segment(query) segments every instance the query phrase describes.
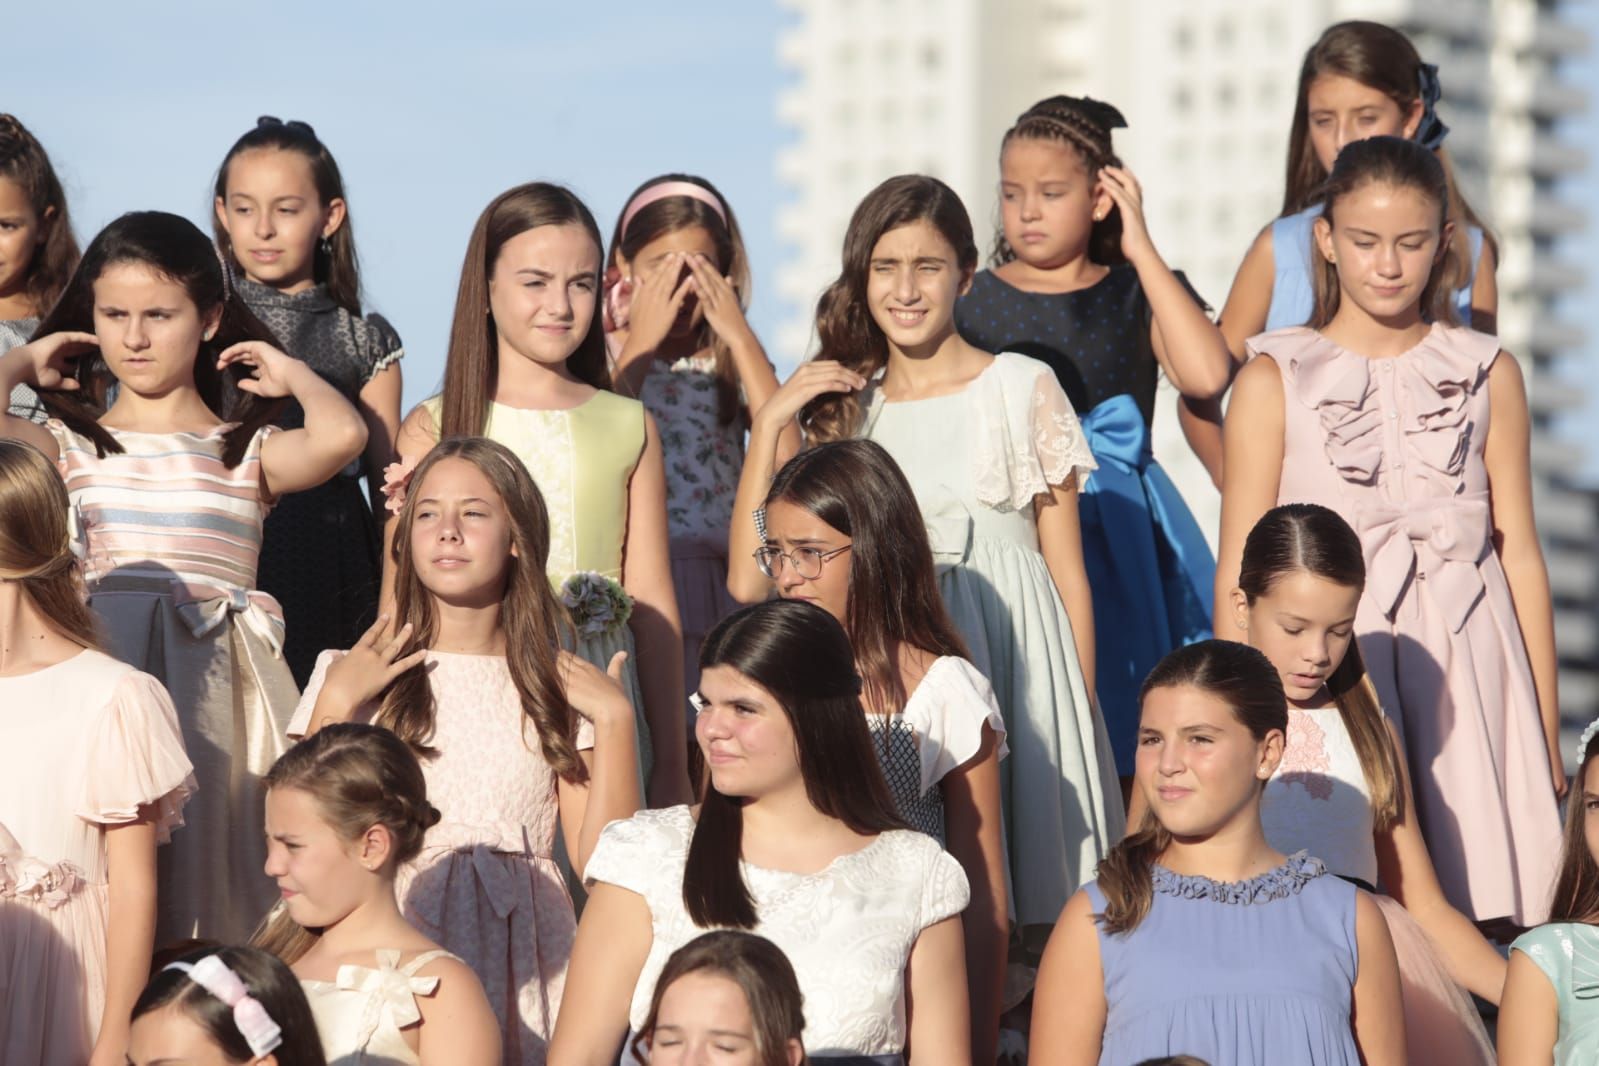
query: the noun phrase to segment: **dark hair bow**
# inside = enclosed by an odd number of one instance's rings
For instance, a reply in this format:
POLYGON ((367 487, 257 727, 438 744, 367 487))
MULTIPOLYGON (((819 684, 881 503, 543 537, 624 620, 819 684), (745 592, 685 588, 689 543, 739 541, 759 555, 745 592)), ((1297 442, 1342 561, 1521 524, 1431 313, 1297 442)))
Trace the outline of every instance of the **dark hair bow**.
POLYGON ((1424 106, 1423 113, 1414 137, 1415 141, 1430 150, 1437 150, 1443 143, 1450 129, 1438 116, 1435 107, 1441 98, 1441 86, 1436 65, 1424 63, 1419 66, 1418 76, 1420 96, 1424 106))
POLYGON ((257 122, 257 128, 281 127, 291 131, 304 134, 314 139, 316 135, 312 125, 299 120, 290 120, 286 122, 274 116, 259 116, 257 122))

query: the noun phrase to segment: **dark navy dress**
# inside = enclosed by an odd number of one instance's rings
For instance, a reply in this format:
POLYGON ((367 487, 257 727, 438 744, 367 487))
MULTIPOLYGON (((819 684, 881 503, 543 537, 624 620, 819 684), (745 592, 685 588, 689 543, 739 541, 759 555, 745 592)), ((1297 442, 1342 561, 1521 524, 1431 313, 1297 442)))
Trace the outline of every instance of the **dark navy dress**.
POLYGON ((1080 506, 1084 559, 1092 594, 1096 637, 1096 689, 1120 775, 1132 774, 1138 718, 1137 695, 1144 678, 1165 654, 1178 646, 1209 637, 1215 563, 1203 534, 1171 481, 1152 457, 1151 428, 1159 369, 1150 340, 1151 309, 1133 266, 1114 266, 1098 284, 1068 293, 1035 293, 1019 290, 986 269, 975 276, 970 292, 957 303, 955 319, 962 338, 985 351, 1022 353, 1049 364, 1075 408, 1099 466, 1081 489, 1080 506))

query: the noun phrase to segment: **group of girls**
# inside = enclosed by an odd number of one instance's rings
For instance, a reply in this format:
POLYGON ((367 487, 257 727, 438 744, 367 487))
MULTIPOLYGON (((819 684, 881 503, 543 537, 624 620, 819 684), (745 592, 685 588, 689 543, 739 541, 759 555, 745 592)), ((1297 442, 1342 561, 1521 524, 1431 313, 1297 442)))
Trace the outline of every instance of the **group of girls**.
MULTIPOLYGON (((77 258, 63 195, 40 145, 9 115, 0 121, 0 390, 0 708, 4 750, 29 753, 0 783, 0 980, 6 1061, 151 1061, 233 1025, 224 1061, 327 1059, 602 1064, 735 1036, 759 1061, 989 1062, 1030 1042, 1035 1061, 1120 1063, 1185 1052, 1224 1062, 1490 1061, 1487 1036, 1464 989, 1499 1003, 1507 968, 1478 925, 1543 921, 1558 857, 1555 657, 1547 580, 1532 521, 1524 383, 1491 328, 1494 244, 1452 184, 1433 71, 1398 32, 1373 23, 1340 23, 1315 43, 1301 72, 1284 212, 1250 251, 1218 324, 1149 237, 1139 183, 1114 154, 1115 107, 1059 96, 1029 107, 1000 143, 1000 232, 985 270, 966 207, 934 177, 895 176, 868 193, 849 222, 839 275, 816 307, 820 352, 781 384, 744 315, 750 275, 732 208, 703 178, 670 173, 639 187, 606 244, 590 210, 566 187, 531 182, 494 198, 467 240, 441 391, 401 418, 401 341, 361 300, 350 208, 334 158, 309 125, 264 118, 226 153, 216 176, 214 241, 178 216, 139 211, 110 223, 77 258), (1219 566, 1149 449, 1159 377, 1184 396, 1184 430, 1224 487, 1219 566), (283 966, 245 948, 191 952, 140 993, 155 948, 192 938, 238 944, 252 937, 283 966), (730 955, 781 949, 793 971, 783 989, 758 991, 730 955), (668 996, 690 958, 739 987, 668 996), (709 928, 758 932, 775 948, 696 941, 709 928)), ((1529 933, 1512 965, 1501 1038, 1531 1056, 1585 1041, 1569 966, 1593 910, 1577 794, 1554 930, 1529 933)))

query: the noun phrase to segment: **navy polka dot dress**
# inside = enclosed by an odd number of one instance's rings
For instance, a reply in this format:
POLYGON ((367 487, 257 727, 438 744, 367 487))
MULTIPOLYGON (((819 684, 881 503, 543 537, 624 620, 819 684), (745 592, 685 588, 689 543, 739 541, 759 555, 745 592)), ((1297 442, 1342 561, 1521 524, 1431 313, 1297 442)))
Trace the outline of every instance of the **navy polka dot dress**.
MULTIPOLYGON (((1134 268, 1122 263, 1093 286, 1067 293, 1032 293, 1014 287, 990 271, 980 272, 956 308, 956 325, 963 339, 988 352, 1018 352, 1049 364, 1076 410, 1100 467, 1081 490, 1080 507, 1084 560, 1092 592, 1096 635, 1096 689, 1120 775, 1132 774, 1137 726, 1137 693, 1145 676, 1173 647, 1209 637, 1214 563, 1203 534, 1173 485, 1152 457, 1150 433, 1159 368, 1150 339, 1152 311, 1134 268)), ((1178 276, 1198 304, 1205 304, 1179 272, 1178 276)))

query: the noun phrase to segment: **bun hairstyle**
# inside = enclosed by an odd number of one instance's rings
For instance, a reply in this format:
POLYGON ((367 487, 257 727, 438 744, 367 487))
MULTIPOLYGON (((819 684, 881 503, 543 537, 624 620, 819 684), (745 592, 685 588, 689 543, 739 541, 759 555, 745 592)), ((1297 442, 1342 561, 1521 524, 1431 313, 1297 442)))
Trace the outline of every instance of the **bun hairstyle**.
MULTIPOLYGON (((311 796, 323 821, 348 842, 356 840, 377 824, 387 829, 392 839, 389 872, 409 862, 421 852, 427 830, 439 822, 441 813, 428 802, 424 772, 409 746, 390 730, 377 726, 353 723, 332 724, 294 745, 274 763, 263 780, 267 789, 296 789, 311 796)), ((274 910, 253 943, 292 964, 315 943, 316 935, 296 924, 281 905, 274 910)))
POLYGON ((1599 867, 1588 844, 1586 821, 1589 816, 1585 783, 1590 765, 1599 755, 1599 730, 1591 723, 1581 736, 1578 753, 1579 764, 1567 797, 1560 869, 1552 893, 1549 922, 1599 922, 1599 867))
MULTIPOLYGON (((724 196, 706 178, 682 173, 668 173, 645 182, 631 194, 613 232, 607 288, 619 279, 612 277, 619 256, 633 262, 644 247, 665 236, 690 228, 699 228, 709 235, 716 251, 716 270, 729 278, 742 310, 748 309, 752 283, 748 257, 736 217, 724 196), (703 189, 721 208, 688 195, 665 195, 634 208, 635 201, 659 185, 686 183, 703 189)), ((730 348, 706 321, 701 324, 695 346, 712 350, 717 391, 719 423, 729 425, 738 419, 742 409, 737 371, 730 348)))
MULTIPOLYGON (((1448 272, 1448 249, 1441 244, 1448 215, 1448 182, 1442 165, 1434 154, 1413 141, 1397 137, 1381 136, 1349 143, 1340 152, 1321 191, 1322 218, 1329 227, 1336 227, 1337 205, 1354 192, 1373 184, 1414 190, 1436 205, 1440 248, 1419 301, 1424 319, 1451 325, 1458 323, 1448 272)), ((1317 330, 1326 326, 1338 312, 1342 296, 1336 265, 1321 255, 1318 247, 1313 254, 1312 271, 1314 305, 1309 327, 1317 330)))
MULTIPOLYGON (((859 697, 861 682, 855 671, 853 649, 843 627, 823 609, 802 601, 772 600, 738 610, 720 622, 703 641, 699 664, 702 671, 725 665, 764 688, 780 706, 793 731, 799 767, 810 803, 819 813, 839 820, 857 833, 872 834, 906 827, 895 811, 877 759, 859 697)), ((713 781, 707 786, 686 861, 682 891, 686 911, 697 926, 751 929, 759 923, 754 903, 740 869, 743 797, 720 794, 713 781)))
MULTIPOLYGON (((1272 508, 1256 523, 1246 539, 1237 583, 1250 607, 1284 577, 1300 571, 1356 591, 1364 589, 1366 572, 1360 537, 1336 512, 1317 504, 1297 503, 1272 508)), ((1369 789, 1375 828, 1383 829, 1404 817, 1405 805, 1399 759, 1375 690, 1365 670, 1357 640, 1351 639, 1346 654, 1326 682, 1359 760, 1369 789)))
MULTIPOLYGON (((329 148, 318 138, 311 124, 296 120, 285 122, 270 116, 261 116, 254 127, 234 142, 223 159, 215 178, 215 198, 225 204, 227 199, 227 184, 232 164, 239 155, 252 150, 274 150, 296 152, 308 161, 321 206, 325 208, 334 200, 345 200, 344 186, 339 168, 329 148)), ((325 286, 333 300, 354 315, 361 315, 359 268, 351 215, 347 200, 343 222, 331 236, 318 242, 313 261, 313 280, 325 286)), ((219 221, 213 220, 213 227, 216 243, 231 264, 238 265, 228 232, 219 221)))
MULTIPOLYGON (((547 225, 580 225, 593 241, 597 262, 603 259, 602 235, 588 207, 568 187, 535 181, 509 189, 490 202, 475 222, 465 253, 448 344, 438 436, 481 436, 485 431, 498 371, 498 335, 489 306, 489 285, 504 245, 519 234, 547 225)), ((566 364, 578 379, 599 389, 611 389, 599 293, 600 277, 595 276, 596 308, 587 333, 566 364)))
POLYGON ((1413 43, 1401 31, 1377 22, 1354 20, 1332 24, 1307 51, 1301 67, 1288 152, 1282 216, 1294 215, 1317 202, 1326 174, 1310 138, 1308 94, 1313 83, 1322 76, 1343 76, 1386 95, 1406 114, 1420 102, 1425 110, 1415 138, 1438 159, 1445 175, 1446 193, 1443 199, 1449 218, 1457 223, 1442 272, 1443 288, 1447 294, 1464 288, 1472 279, 1476 263, 1472 263, 1468 226, 1480 229, 1489 248, 1497 257, 1497 246, 1490 231, 1458 188, 1448 151, 1442 146, 1448 129, 1437 118, 1434 107, 1441 93, 1436 67, 1423 62, 1413 43))
MULTIPOLYGON (((666 991, 679 979, 699 973, 733 981, 743 995, 751 1017, 756 1066, 789 1066, 789 1045, 802 1040, 804 1031, 803 998, 793 967, 782 950, 766 938, 744 931, 726 930, 704 933, 671 953, 656 981, 647 1019, 632 1044, 635 1059, 649 1061, 649 1049, 660 1020, 660 1007, 666 991)), ((802 1042, 802 1066, 812 1060, 803 1054, 802 1042)))
POLYGON ((25 290, 36 315, 43 316, 53 305, 66 285, 79 259, 79 250, 73 233, 65 194, 44 147, 15 115, 0 112, 0 178, 11 180, 21 187, 40 226, 42 238, 29 264, 25 290))
MULTIPOLYGON (((1182 647, 1167 655, 1146 678, 1140 693, 1140 705, 1157 689, 1191 686, 1225 703, 1258 742, 1274 731, 1287 734, 1287 701, 1277 670, 1261 652, 1243 643, 1213 639, 1182 647)), ((1141 826, 1117 843, 1100 863, 1095 874, 1106 901, 1105 912, 1097 918, 1108 934, 1131 933, 1149 913, 1153 894, 1151 867, 1172 843, 1172 834, 1148 811, 1141 826)))
MULTIPOLYGON (((282 1042, 271 1051, 279 1066, 327 1066, 316 1024, 300 982, 281 958, 254 947, 207 947, 184 954, 175 961, 192 964, 214 955, 242 982, 249 996, 256 1000, 281 1031, 282 1042)), ((152 977, 135 1003, 131 1015, 132 1021, 162 1008, 176 1008, 200 1027, 231 1063, 248 1063, 258 1059, 241 1032, 232 1008, 180 969, 166 967, 152 977)))
POLYGON ((33 446, 19 440, 0 438, 0 579, 19 583, 26 595, 57 630, 77 644, 91 649, 100 647, 95 618, 86 603, 71 540, 68 517, 72 511, 66 489, 56 466, 33 446))
MULTIPOLYGON (((978 254, 968 213, 955 192, 941 180, 923 175, 902 175, 885 180, 864 198, 852 215, 844 241, 840 276, 825 290, 817 305, 816 326, 821 348, 815 359, 837 361, 869 380, 886 366, 888 351, 886 336, 871 316, 867 295, 872 253, 879 239, 892 230, 924 220, 935 228, 955 252, 957 269, 968 278, 977 268, 978 254)), ((864 412, 856 393, 825 393, 808 403, 800 415, 800 423, 811 441, 838 440, 856 436, 864 412)))
MULTIPOLYGON (((1112 132, 1128 125, 1121 112, 1112 105, 1091 98, 1057 95, 1038 102, 1021 114, 1001 140, 1001 159, 1006 147, 1015 139, 1047 140, 1063 143, 1078 153, 1089 181, 1093 181, 1104 166, 1123 166, 1113 149, 1112 132)), ((1093 223, 1089 241, 1089 259, 1101 265, 1117 265, 1126 261, 1121 246, 1123 223, 1119 209, 1113 205, 1106 217, 1093 223)), ((1016 256, 999 226, 989 263, 996 267, 1014 260, 1016 256)))
MULTIPOLYGON (((258 430, 273 420, 282 402, 262 398, 237 388, 236 382, 252 373, 241 363, 220 371, 215 367, 218 355, 233 344, 251 340, 276 346, 277 341, 228 283, 216 247, 191 221, 166 211, 129 212, 110 223, 93 239, 58 301, 36 330, 36 337, 63 331, 95 332, 93 285, 110 266, 136 263, 182 286, 202 317, 220 309, 218 326, 211 338, 200 342, 193 369, 194 384, 204 403, 221 421, 236 424, 224 433, 223 463, 231 468, 240 462, 258 430)), ((72 431, 94 442, 99 457, 124 450, 98 420, 105 412, 115 379, 98 350, 78 358, 75 373, 79 390, 41 389, 38 394, 45 407, 72 431)))

